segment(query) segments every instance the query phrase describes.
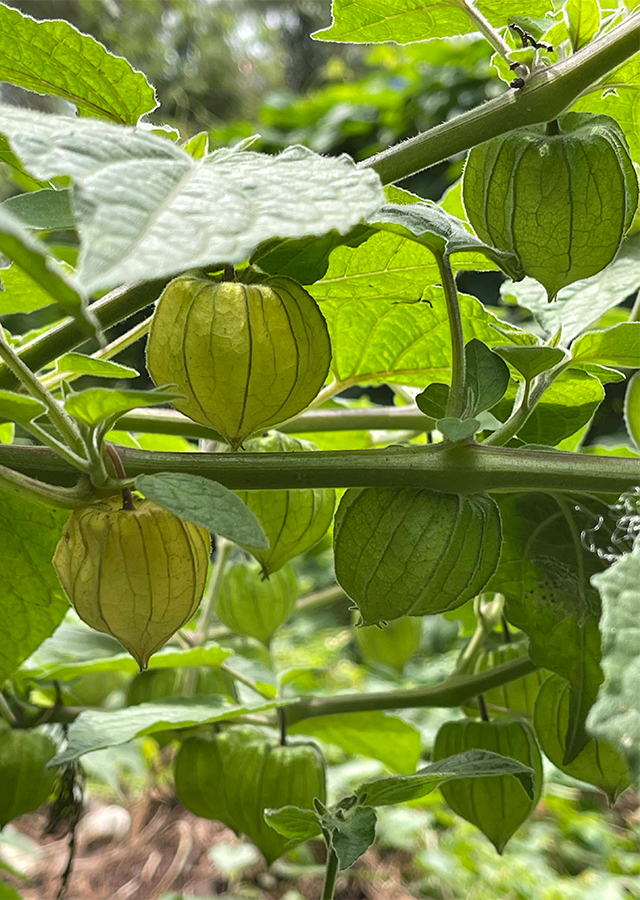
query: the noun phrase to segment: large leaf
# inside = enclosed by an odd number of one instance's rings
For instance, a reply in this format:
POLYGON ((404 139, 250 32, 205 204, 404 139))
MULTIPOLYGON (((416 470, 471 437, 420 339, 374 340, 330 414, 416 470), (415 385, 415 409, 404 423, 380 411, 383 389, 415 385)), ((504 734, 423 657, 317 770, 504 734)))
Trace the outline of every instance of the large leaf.
MULTIPOLYGON (((0 292, 0 315, 8 315, 14 313, 28 313, 48 306, 55 302, 50 292, 43 287, 24 270, 15 264, 5 269, 0 269, 0 277, 4 290, 0 292)), ((63 262, 61 268, 67 270, 63 262)))
POLYGON ((2 575, 2 590, 0 594, 0 617, 2 621, 2 639, 0 643, 0 683, 54 631, 61 621, 69 606, 51 563, 52 557, 68 514, 25 499, 0 489, 0 571, 2 575))
POLYGON ((104 46, 88 35, 83 34, 65 20, 37 21, 17 10, 0 4, 0 81, 8 82, 41 94, 52 94, 74 103, 81 114, 134 125, 142 115, 154 109, 157 105, 154 91, 142 73, 134 70, 124 58, 110 54, 104 46))
POLYGON ((89 710, 82 712, 69 728, 67 748, 55 758, 54 765, 76 759, 88 752, 125 743, 137 737, 168 729, 179 729, 268 711, 287 701, 270 701, 251 707, 233 704, 219 696, 189 698, 173 698, 155 702, 142 703, 132 707, 112 711, 102 710, 89 710))
MULTIPOLYGON (((344 387, 354 384, 375 384, 390 381, 423 387, 432 382, 448 382, 450 374, 451 349, 449 325, 444 294, 440 287, 431 287, 424 294, 424 302, 408 304, 359 296, 357 284, 343 291, 349 299, 324 300, 321 307, 329 328, 333 352, 333 371, 338 382, 344 387)), ((496 323, 508 328, 481 304, 476 298, 463 294, 459 297, 465 341, 477 338, 490 347, 504 342, 505 338, 491 326, 496 323)), ((324 281, 312 286, 311 291, 318 299, 322 299, 324 281)), ((513 328, 516 335, 520 332, 513 328)))
POLYGON ((0 418, 7 419, 13 422, 25 424, 39 417, 45 413, 46 409, 45 405, 39 400, 32 397, 10 391, 0 390, 0 418))
MULTIPOLYGON (((478 28, 457 0, 395 0, 386 3, 379 0, 333 0, 333 26, 312 35, 317 39, 330 41, 361 42, 368 43, 390 41, 406 43, 475 32, 478 28)), ((507 4, 499 0, 480 0, 478 7, 490 21, 499 26, 505 26, 516 14, 541 17, 552 8, 549 0, 518 0, 507 4)))
POLYGON ((57 302, 64 312, 76 318, 85 331, 95 333, 98 327, 96 321, 87 310, 83 291, 74 280, 69 277, 61 265, 49 252, 45 244, 36 239, 20 221, 4 208, 0 208, 0 252, 26 273, 30 279, 50 296, 49 302, 57 302))
POLYGON ((597 592, 590 584, 590 576, 602 570, 603 562, 595 552, 588 552, 584 544, 591 528, 606 530, 609 507, 598 499, 588 497, 565 497, 535 493, 499 498, 504 534, 499 566, 487 588, 505 594, 507 619, 529 636, 529 655, 535 663, 564 677, 571 685, 569 728, 566 738, 566 762, 571 762, 586 744, 585 719, 597 696, 602 677, 600 666, 600 637, 598 627, 600 604, 597 592))
POLYGON ((141 475, 136 480, 136 486, 147 498, 173 512, 177 515, 228 539, 258 549, 269 548, 269 542, 256 515, 237 495, 222 485, 205 477, 176 473, 159 473, 154 475, 141 475))
POLYGON ((159 389, 147 391, 119 390, 104 388, 89 388, 78 393, 69 394, 65 402, 65 406, 68 413, 78 419, 92 426, 102 423, 108 423, 109 427, 123 414, 128 411, 140 407, 149 406, 172 400, 182 395, 170 390, 159 389))
POLYGON ((596 702, 589 715, 588 726, 594 734, 615 744, 628 760, 637 788, 640 783, 640 542, 636 540, 634 551, 621 557, 605 572, 594 577, 592 582, 601 594, 603 610, 601 626, 603 651, 602 666, 605 678, 596 702))
POLYGON ((290 147, 277 157, 238 149, 222 149, 198 161, 176 145, 147 131, 124 128, 92 120, 73 120, 0 105, 0 128, 30 173, 43 178, 65 175, 75 178, 74 203, 82 245, 79 260, 79 279, 90 292, 124 282, 153 279, 198 266, 243 262, 261 242, 277 236, 282 238, 324 234, 334 229, 343 234, 380 206, 385 199, 378 176, 370 169, 359 171, 348 157, 325 158, 303 147, 290 147))
POLYGON ((612 71, 601 81, 590 88, 571 108, 574 111, 605 114, 615 118, 624 131, 632 156, 636 162, 640 162, 640 107, 638 103, 638 92, 640 88, 640 54, 636 54, 622 65, 612 71))
POLYGON ((328 744, 334 744, 350 754, 358 754, 381 761, 391 770, 402 773, 410 773, 414 771, 421 755, 421 740, 419 732, 410 724, 395 716, 391 716, 379 711, 357 712, 332 716, 313 717, 295 724, 288 730, 293 734, 306 734, 317 738, 328 744))
POLYGON ((640 286, 640 268, 637 263, 640 253, 640 235, 635 235, 624 243, 615 260, 601 272, 587 279, 581 280, 561 289, 555 302, 548 303, 545 291, 539 283, 528 277, 516 284, 507 281, 501 288, 503 295, 511 295, 516 298, 518 303, 531 311, 549 337, 562 328, 562 345, 567 346, 593 322, 600 318, 606 311, 619 304, 640 286))
POLYGON ((434 763, 411 775, 403 775, 373 780, 360 785, 356 793, 360 802, 372 806, 391 805, 421 798, 436 789, 440 784, 457 779, 513 775, 518 778, 530 798, 534 796, 533 770, 516 760, 489 751, 471 750, 447 758, 434 763))
POLYGON ((620 324, 606 330, 589 332, 574 342, 571 349, 573 361, 582 363, 593 362, 610 366, 619 366, 631 368, 640 368, 640 322, 619 323, 620 324))

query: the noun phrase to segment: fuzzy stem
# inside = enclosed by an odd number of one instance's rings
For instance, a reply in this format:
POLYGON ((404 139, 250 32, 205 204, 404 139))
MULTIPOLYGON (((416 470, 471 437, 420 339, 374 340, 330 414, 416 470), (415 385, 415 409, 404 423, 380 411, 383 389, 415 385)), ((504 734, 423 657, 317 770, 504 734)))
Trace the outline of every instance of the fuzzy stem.
POLYGON ((222 583, 226 566, 233 547, 232 543, 218 536, 217 541, 217 552, 215 561, 213 565, 206 593, 203 601, 197 628, 194 635, 194 644, 198 646, 204 644, 207 638, 211 618, 215 610, 215 604, 218 591, 222 583))
POLYGON ((497 53, 501 55, 507 62, 511 62, 511 49, 501 35, 491 24, 486 18, 476 7, 472 0, 460 0, 460 5, 463 10, 497 53))
POLYGON ((92 493, 88 481, 82 479, 76 488, 69 488, 59 487, 42 482, 0 465, 0 487, 18 494, 30 500, 36 500, 47 505, 59 508, 73 509, 86 504, 91 499, 92 493))
POLYGON ((460 418, 463 412, 465 403, 465 370, 464 337, 457 289, 449 257, 445 254, 436 257, 446 301, 450 332, 451 350, 451 381, 445 415, 460 418))
POLYGON ((321 896, 321 900, 334 900, 336 882, 339 869, 338 857, 333 849, 327 843, 327 856, 324 882, 321 896))

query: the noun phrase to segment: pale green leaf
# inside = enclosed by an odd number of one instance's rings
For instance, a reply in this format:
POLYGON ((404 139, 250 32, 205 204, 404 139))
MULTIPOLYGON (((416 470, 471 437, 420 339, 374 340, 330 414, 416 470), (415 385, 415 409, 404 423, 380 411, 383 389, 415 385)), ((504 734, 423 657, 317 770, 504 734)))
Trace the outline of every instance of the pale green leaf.
POLYGON ((619 366, 631 368, 640 368, 640 322, 622 323, 604 331, 590 331, 575 341, 571 348, 573 361, 582 363, 591 362, 611 366, 619 366))
MULTIPOLYGON (((391 3, 378 0, 333 0, 333 23, 331 27, 315 33, 313 37, 320 40, 365 43, 393 41, 401 44, 475 32, 478 28, 457 0, 395 0, 391 3)), ((551 7, 549 0, 519 0, 506 4, 500 0, 480 0, 478 6, 487 18, 497 26, 506 26, 518 12, 531 16, 543 16, 551 7)))
POLYGON ((0 425, 0 443, 11 444, 13 441, 15 429, 13 422, 6 422, 0 425))
POLYGON ((624 411, 626 428, 629 434, 636 446, 640 451, 640 373, 636 373, 629 383, 625 398, 625 406, 624 411))
POLYGON ((0 418, 8 419, 13 422, 22 423, 28 423, 42 415, 46 410, 45 405, 40 401, 29 396, 9 391, 0 390, 0 418))
POLYGON ((473 436, 476 432, 480 430, 480 421, 474 418, 464 419, 453 417, 444 417, 436 420, 436 427, 446 439, 452 442, 457 442, 464 441, 473 436))
POLYGON ((391 770, 402 773, 410 773, 414 771, 421 755, 421 740, 419 732, 412 726, 396 716, 391 716, 379 711, 355 712, 332 716, 315 717, 293 724, 289 730, 292 734, 306 734, 317 738, 328 744, 337 745, 348 754, 358 754, 381 761, 391 770))
POLYGON ((533 798, 533 770, 518 761, 489 751, 471 750, 436 762, 411 775, 404 775, 378 779, 363 783, 357 790, 356 794, 360 802, 373 806, 391 805, 421 798, 436 789, 439 785, 448 781, 465 778, 474 778, 513 775, 518 779, 529 796, 533 798))
POLYGON ((553 367, 565 359, 565 352, 559 348, 540 345, 526 346, 505 345, 493 348, 495 353, 521 373, 526 380, 530 380, 553 367))
MULTIPOLYGON (((7 315, 15 313, 28 313, 49 306, 55 302, 54 298, 51 293, 29 275, 27 271, 14 264, 5 269, 0 269, 0 276, 4 289, 0 294, 0 315, 7 315)), ((68 272, 72 270, 64 263, 60 263, 60 268, 68 272)))
POLYGON ((280 834, 295 841, 297 844, 315 837, 321 834, 321 827, 319 818, 313 810, 288 805, 279 809, 266 809, 264 813, 265 821, 280 834))
POLYGON ((15 9, 0 4, 0 80, 43 94, 51 94, 65 99, 75 104, 81 114, 134 125, 142 115, 157 107, 155 93, 143 74, 137 71, 122 57, 112 55, 92 37, 81 33, 71 24, 63 20, 37 21, 15 9))
POLYGON ((175 399, 180 395, 170 390, 160 389, 148 391, 129 391, 104 388, 90 388, 81 392, 70 394, 65 401, 65 406, 68 413, 92 426, 102 423, 113 424, 123 413, 139 407, 150 406, 175 399))
POLYGON ((0 252, 26 273, 41 288, 50 296, 50 302, 56 301, 64 312, 74 317, 87 333, 96 333, 99 329, 95 318, 88 312, 82 290, 66 273, 62 266, 49 252, 47 247, 33 236, 18 219, 5 209, 0 208, 0 252))
POLYGON ((70 352, 57 359, 56 363, 57 373, 80 375, 86 374, 104 378, 131 378, 136 377, 140 374, 136 369, 105 359, 101 359, 74 352, 70 352))
POLYGON ((636 54, 596 84, 571 107, 572 111, 606 114, 614 118, 624 131, 632 157, 636 162, 640 162, 640 105, 638 101, 640 86, 640 54, 636 54))
POLYGON ((61 535, 63 525, 69 514, 0 490, 0 570, 2 574, 2 590, 0 594, 0 613, 3 635, 0 644, 0 683, 54 631, 69 608, 69 604, 59 583, 51 562, 56 545, 61 535))
POLYGON ((277 156, 226 148, 197 161, 178 146, 147 131, 125 128, 93 120, 70 119, 1 105, 0 128, 31 174, 48 178, 63 174, 74 178, 74 201, 81 243, 78 278, 90 292, 128 281, 140 281, 216 263, 240 263, 247 259, 258 245, 276 235, 283 238, 325 234, 333 229, 345 233, 385 202, 379 176, 371 169, 358 170, 348 157, 323 157, 301 146, 290 147, 277 156))
POLYGON ((200 476, 177 473, 160 473, 153 475, 141 475, 136 480, 136 486, 147 498, 173 512, 177 515, 230 540, 260 549, 269 547, 269 542, 256 515, 237 495, 219 483, 200 476))
POLYGON ((602 665, 605 678, 596 702, 589 715, 588 725, 595 735, 615 744, 628 760, 637 787, 640 782, 640 542, 637 539, 633 551, 620 557, 607 571, 592 578, 592 583, 601 594, 603 610, 601 623, 603 656, 602 665))
POLYGON ((71 191, 67 189, 63 190, 43 189, 17 195, 6 200, 0 206, 21 221, 23 225, 29 228, 48 231, 75 229, 75 218, 72 207, 71 191))
POLYGON ((535 318, 549 336, 554 334, 562 327, 562 345, 567 346, 610 308, 617 306, 640 286, 640 268, 637 263, 640 256, 640 235, 635 235, 624 243, 615 260, 601 272, 596 275, 561 289, 555 302, 548 303, 544 289, 533 279, 527 278, 516 284, 507 282, 501 287, 502 294, 513 295, 519 304, 532 312, 535 318))
POLYGON ((575 52, 590 42, 598 30, 600 23, 600 9, 597 0, 567 0, 564 7, 564 14, 572 47, 575 52))
POLYGON ((282 705, 288 701, 269 701, 253 706, 232 704, 220 696, 164 699, 160 701, 144 703, 131 707, 112 711, 102 710, 90 710, 82 712, 69 727, 67 748, 54 759, 52 764, 56 765, 76 759, 88 752, 125 743, 137 737, 168 729, 181 729, 268 711, 282 705))

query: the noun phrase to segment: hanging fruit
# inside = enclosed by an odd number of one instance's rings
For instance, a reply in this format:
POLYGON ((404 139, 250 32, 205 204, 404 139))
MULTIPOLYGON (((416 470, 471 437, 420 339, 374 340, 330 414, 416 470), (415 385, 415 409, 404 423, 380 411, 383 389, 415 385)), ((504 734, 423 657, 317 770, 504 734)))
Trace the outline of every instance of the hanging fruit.
POLYGON ((469 153, 463 177, 463 199, 469 221, 480 238, 502 250, 517 253, 526 273, 539 281, 553 300, 562 287, 598 273, 611 262, 631 224, 638 202, 638 183, 623 132, 617 122, 608 116, 585 113, 568 113, 546 127, 535 125, 510 131, 477 146, 469 153))
POLYGON ((182 746, 175 762, 175 781, 177 794, 186 807, 198 816, 221 821, 237 833, 245 834, 256 844, 270 864, 296 844, 272 829, 264 819, 264 809, 290 805, 312 810, 314 797, 325 803, 326 791, 324 762, 318 750, 311 744, 274 745, 255 729, 247 727, 234 727, 208 738, 191 737, 182 746))
POLYGON ((613 744, 599 738, 591 737, 584 747, 571 763, 564 763, 570 711, 570 687, 568 681, 557 675, 550 675, 542 685, 535 704, 534 723, 540 745, 547 758, 561 771, 579 780, 595 786, 608 795, 611 803, 632 783, 627 762, 613 744))
POLYGON ((175 384, 186 398, 174 402, 176 408, 195 421, 213 428, 236 449, 249 435, 265 430, 298 414, 316 397, 326 378, 331 358, 330 344, 326 323, 315 300, 296 282, 285 277, 266 278, 263 284, 220 283, 186 274, 172 281, 161 295, 152 321, 147 350, 147 367, 156 384, 175 384))
MULTIPOLYGON (((484 692, 483 697, 493 716, 508 715, 533 716, 537 694, 548 673, 544 670, 537 669, 530 674, 484 692)), ((479 655, 474 668, 475 673, 486 671, 507 662, 527 656, 528 644, 520 642, 514 642, 486 650, 479 655)), ((468 708, 464 710, 471 715, 479 715, 479 707, 468 708)))
POLYGON ((137 661, 141 670, 146 668, 150 657, 166 643, 169 638, 193 616, 203 595, 207 575, 211 544, 208 532, 146 499, 133 498, 133 509, 122 509, 122 500, 118 497, 97 502, 73 512, 66 524, 54 555, 53 562, 63 587, 80 618, 96 630, 113 635, 137 661))
POLYGON ((519 761, 534 770, 534 797, 530 799, 519 780, 510 775, 484 778, 462 779, 441 785, 440 789, 445 800, 456 813, 480 829, 500 854, 516 830, 535 809, 541 793, 543 778, 541 757, 533 729, 526 721, 503 719, 493 722, 463 720, 448 722, 441 727, 436 738, 433 754, 434 761, 474 749, 487 750, 519 761))
POLYGON ((261 577, 260 566, 253 563, 237 563, 227 569, 218 593, 216 611, 219 618, 234 633, 254 637, 267 647, 277 629, 287 620, 294 608, 298 594, 298 584, 296 575, 291 566, 287 566, 265 580, 261 577))
POLYGON ((54 768, 48 768, 47 763, 55 756, 56 748, 52 740, 39 732, 13 729, 0 724, 0 830, 9 822, 21 815, 38 809, 47 799, 53 787, 56 773, 54 768))
POLYGON ((357 604, 364 626, 396 619, 404 615, 431 615, 453 609, 480 593, 497 567, 501 540, 500 518, 497 506, 489 496, 481 494, 467 497, 421 489, 389 487, 385 488, 349 489, 344 495, 337 510, 334 533, 335 569, 338 582, 357 604))
POLYGON ((407 663, 417 651, 420 645, 423 627, 423 622, 421 618, 408 616, 396 619, 383 627, 373 626, 354 627, 354 633, 355 639, 364 659, 367 663, 380 664, 394 669, 401 673, 407 663))

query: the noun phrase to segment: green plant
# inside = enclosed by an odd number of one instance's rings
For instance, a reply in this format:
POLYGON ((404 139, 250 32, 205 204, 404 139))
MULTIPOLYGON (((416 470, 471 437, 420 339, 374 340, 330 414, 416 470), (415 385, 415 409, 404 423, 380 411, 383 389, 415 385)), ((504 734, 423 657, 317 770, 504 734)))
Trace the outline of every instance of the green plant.
MULTIPOLYGON (((26 190, 0 206, 0 250, 7 258, 0 312, 25 312, 55 303, 63 319, 36 336, 0 335, 0 490, 0 559, 8 584, 0 608, 9 628, 0 659, 0 709, 13 730, 35 728, 46 718, 69 726, 53 764, 72 763, 90 751, 163 731, 179 736, 178 789, 199 814, 216 816, 254 839, 270 862, 301 841, 322 836, 328 852, 323 898, 333 898, 337 876, 359 858, 375 838, 376 808, 419 799, 440 785, 459 811, 485 797, 477 822, 500 850, 534 807, 541 788, 540 756, 529 716, 555 765, 615 795, 629 776, 638 783, 639 712, 621 664, 638 667, 614 622, 633 620, 638 512, 638 410, 630 398, 625 410, 629 442, 621 452, 582 444, 605 391, 640 365, 640 312, 621 304, 638 289, 635 164, 640 163, 635 114, 640 13, 603 4, 589 32, 577 5, 451 3, 434 17, 413 0, 400 0, 401 17, 381 2, 334 0, 334 25, 317 37, 342 41, 431 40, 479 31, 497 53, 494 66, 513 83, 493 100, 356 165, 346 157, 324 157, 300 146, 269 157, 243 144, 206 153, 206 139, 184 143, 139 121, 156 103, 146 77, 64 22, 36 22, 0 5, 1 79, 76 103, 77 118, 0 105, 0 156, 26 190), (279 669, 275 653, 232 638, 215 617, 267 645, 285 618, 345 596, 356 602, 366 626, 447 611, 470 631, 454 670, 441 682, 358 693, 315 690, 313 670, 279 669), (131 526, 129 537, 112 525, 94 545, 79 527, 72 547, 87 565, 100 613, 104 578, 116 608, 138 616, 139 642, 108 626, 144 667, 180 670, 180 689, 136 706, 90 710, 65 707, 58 687, 53 708, 45 709, 36 690, 94 671, 135 672, 135 663, 112 641, 67 660, 34 665, 32 656, 63 620, 69 607, 51 563, 57 541, 96 510, 106 508, 131 526), (247 811, 264 759, 302 754, 287 736, 299 734, 378 759, 398 774, 371 779, 341 799, 270 789, 247 811), (475 706, 486 721, 509 685, 530 685, 542 668, 561 681, 562 704, 526 703, 519 719, 445 724, 443 733, 464 731, 464 741, 437 744, 433 763, 415 771, 422 751, 416 729, 387 710, 475 706), (109 539, 119 539, 123 561, 138 541, 136 504, 163 508, 173 548, 213 532, 217 548, 200 608, 206 558, 181 552, 181 565, 191 569, 189 604, 162 588, 166 573, 154 550, 144 579, 126 564, 114 568, 109 539), (336 488, 345 488, 334 528, 337 586, 296 601, 282 569, 256 600, 235 590, 249 580, 246 550, 270 573, 324 538, 336 488), (472 147, 466 174, 436 205, 390 184, 472 147), (84 375, 125 380, 136 374, 111 359, 150 328, 149 367, 156 389, 74 385, 84 375), (503 271, 505 303, 490 309, 457 289, 458 272, 503 271), (503 240, 490 193, 497 167, 477 163, 483 154, 517 153, 524 147, 517 171, 501 170, 500 195, 518 228, 503 240), (576 150, 546 209, 537 187, 539 153, 576 150), (224 745, 238 796, 214 794, 201 806, 196 771, 217 784, 210 750, 224 745), (348 387, 391 384, 396 404, 379 410, 336 399, 348 387), (499 623, 506 639, 511 625, 528 637, 528 651, 487 658, 499 623), (539 225, 564 221, 562 255, 544 257, 539 225), (316 437, 320 451, 281 435, 257 446, 246 440, 273 427, 316 437), (198 692, 205 666, 219 669, 238 691, 198 692), (109 329, 160 299, 154 316, 115 339, 109 329), (604 742, 621 772, 612 785, 591 759, 604 742), (568 123, 587 123, 586 149, 554 133, 568 123), (56 240, 57 232, 74 234, 79 252, 73 268, 56 240), (198 451, 183 440, 176 450, 158 449, 163 434, 203 441, 198 451), (592 167, 587 188, 574 191, 582 151, 592 167), (15 56, 9 35, 28 36, 29 55, 15 56), (509 820, 496 822, 496 796, 509 805, 509 820), (239 744, 235 725, 262 730, 239 744), (196 746, 198 767, 183 763, 196 746)), ((60 559, 55 563, 65 590, 78 607, 84 567, 60 559)))

